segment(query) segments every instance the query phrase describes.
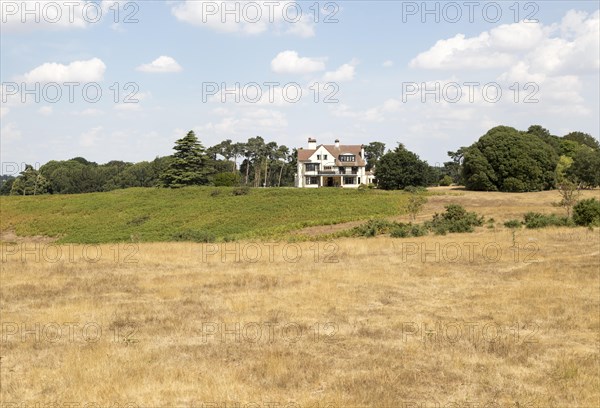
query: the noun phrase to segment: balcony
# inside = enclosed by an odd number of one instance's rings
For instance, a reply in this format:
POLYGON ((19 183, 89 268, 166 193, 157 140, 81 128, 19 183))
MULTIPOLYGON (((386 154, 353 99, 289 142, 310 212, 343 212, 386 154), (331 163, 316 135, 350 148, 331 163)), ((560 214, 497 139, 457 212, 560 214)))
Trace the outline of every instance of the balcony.
POLYGON ((318 173, 319 176, 347 176, 358 175, 358 171, 351 171, 341 172, 338 170, 319 170, 318 173))

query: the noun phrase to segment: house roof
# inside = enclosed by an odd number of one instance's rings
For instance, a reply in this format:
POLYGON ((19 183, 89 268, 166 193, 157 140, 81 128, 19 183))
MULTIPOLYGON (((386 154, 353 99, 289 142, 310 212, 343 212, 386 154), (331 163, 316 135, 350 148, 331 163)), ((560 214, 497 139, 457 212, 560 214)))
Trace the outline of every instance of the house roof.
POLYGON ((360 156, 362 149, 362 145, 340 145, 337 147, 334 145, 322 145, 317 146, 317 149, 302 149, 298 150, 298 161, 308 161, 313 154, 321 147, 324 147, 335 159, 336 165, 341 166, 365 166, 366 164, 365 160, 360 156), (339 154, 351 154, 355 155, 356 161, 352 162, 343 162, 339 161, 339 154))

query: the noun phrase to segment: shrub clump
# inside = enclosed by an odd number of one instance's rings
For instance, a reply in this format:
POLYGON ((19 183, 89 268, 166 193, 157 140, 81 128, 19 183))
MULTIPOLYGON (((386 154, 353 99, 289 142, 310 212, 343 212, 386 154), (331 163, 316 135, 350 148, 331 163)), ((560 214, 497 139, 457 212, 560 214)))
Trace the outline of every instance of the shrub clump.
POLYGON ((390 232, 390 236, 395 238, 418 237, 426 235, 428 233, 428 229, 425 226, 416 224, 417 225, 409 224, 398 224, 392 228, 390 232))
POLYGON ((439 184, 441 186, 451 186, 453 182, 453 178, 448 175, 446 175, 440 179, 439 184))
POLYGON ((238 187, 233 189, 232 191, 232 195, 234 196, 238 196, 247 195, 250 193, 250 187, 246 186, 241 186, 243 187, 238 187))
POLYGON ((441 214, 435 214, 432 220, 425 223, 426 227, 438 235, 444 235, 449 232, 454 233, 474 232, 474 227, 483 225, 484 219, 482 216, 478 216, 475 212, 467 212, 462 206, 455 204, 450 204, 445 207, 446 211, 441 214))
POLYGON ((373 237, 377 235, 383 234, 390 233, 391 229, 395 228, 397 224, 386 220, 374 219, 366 222, 366 223, 353 228, 351 231, 351 235, 354 236, 373 237))
POLYGON ((522 222, 518 220, 514 219, 507 221, 504 224, 504 226, 508 228, 515 229, 521 228, 522 224, 522 222))
POLYGON ((530 229, 543 228, 551 226, 572 226, 573 222, 567 217, 561 217, 554 214, 544 214, 533 212, 529 212, 524 215, 524 225, 530 229))
POLYGON ((600 226, 600 201, 596 200, 596 198, 592 198, 590 199, 582 200, 577 203, 573 208, 573 220, 576 225, 585 226, 600 226))
POLYGON ((184 230, 175 233, 171 238, 175 241, 180 241, 204 243, 210 243, 215 242, 216 238, 213 234, 207 231, 189 230, 184 230))

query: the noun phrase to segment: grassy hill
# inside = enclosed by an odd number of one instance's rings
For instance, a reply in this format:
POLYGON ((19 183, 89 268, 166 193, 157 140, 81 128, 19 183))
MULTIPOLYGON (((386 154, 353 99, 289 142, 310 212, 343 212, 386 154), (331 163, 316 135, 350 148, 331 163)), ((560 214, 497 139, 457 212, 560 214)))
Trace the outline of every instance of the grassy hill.
POLYGON ((281 236, 290 231, 308 226, 333 224, 343 222, 399 214, 405 194, 397 192, 370 191, 357 191, 341 189, 252 189, 248 195, 234 196, 231 188, 193 187, 175 190, 146 188, 136 188, 93 194, 14 197, 0 197, 0 231, 13 230, 20 236, 41 235, 60 238, 59 243, 104 243, 137 240, 145 242, 169 241, 188 238, 225 240, 243 238, 281 236))

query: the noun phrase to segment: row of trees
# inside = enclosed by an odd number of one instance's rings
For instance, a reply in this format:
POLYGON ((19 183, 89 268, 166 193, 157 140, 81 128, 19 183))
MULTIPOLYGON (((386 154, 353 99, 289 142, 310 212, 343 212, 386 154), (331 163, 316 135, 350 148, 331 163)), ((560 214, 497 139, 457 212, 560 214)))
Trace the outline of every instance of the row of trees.
POLYGON ((158 157, 149 162, 130 163, 121 161, 112 161, 100 165, 80 157, 64 161, 51 161, 36 169, 28 164, 18 177, 4 176, 0 179, 0 195, 10 195, 67 194, 97 192, 133 187, 180 187, 188 185, 235 185, 242 184, 250 186, 294 186, 297 152, 274 142, 267 142, 260 136, 248 139, 245 143, 236 143, 227 140, 205 149, 192 130, 184 137, 176 141, 173 156, 158 157))
MULTIPOLYGON (((422 186, 464 184, 467 189, 489 191, 536 191, 555 188, 567 181, 583 187, 600 186, 600 143, 589 135, 581 132, 573 132, 561 137, 552 135, 543 127, 536 125, 523 132, 510 127, 500 126, 493 128, 472 145, 447 154, 452 158, 441 167, 432 167, 400 143, 394 150, 387 150, 383 142, 372 142, 364 147, 368 170, 374 170, 379 189, 403 189, 410 186, 422 186)), ((0 194, 26 195, 86 193, 133 187, 150 187, 159 186, 175 188, 192 185, 275 187, 293 186, 297 160, 297 151, 275 142, 267 142, 260 136, 250 138, 245 142, 237 143, 227 140, 206 149, 191 130, 187 135, 175 142, 174 155, 157 158, 150 162, 129 163, 120 161, 113 161, 100 165, 80 157, 65 161, 50 161, 37 170, 28 165, 18 177, 1 176, 0 194)))

